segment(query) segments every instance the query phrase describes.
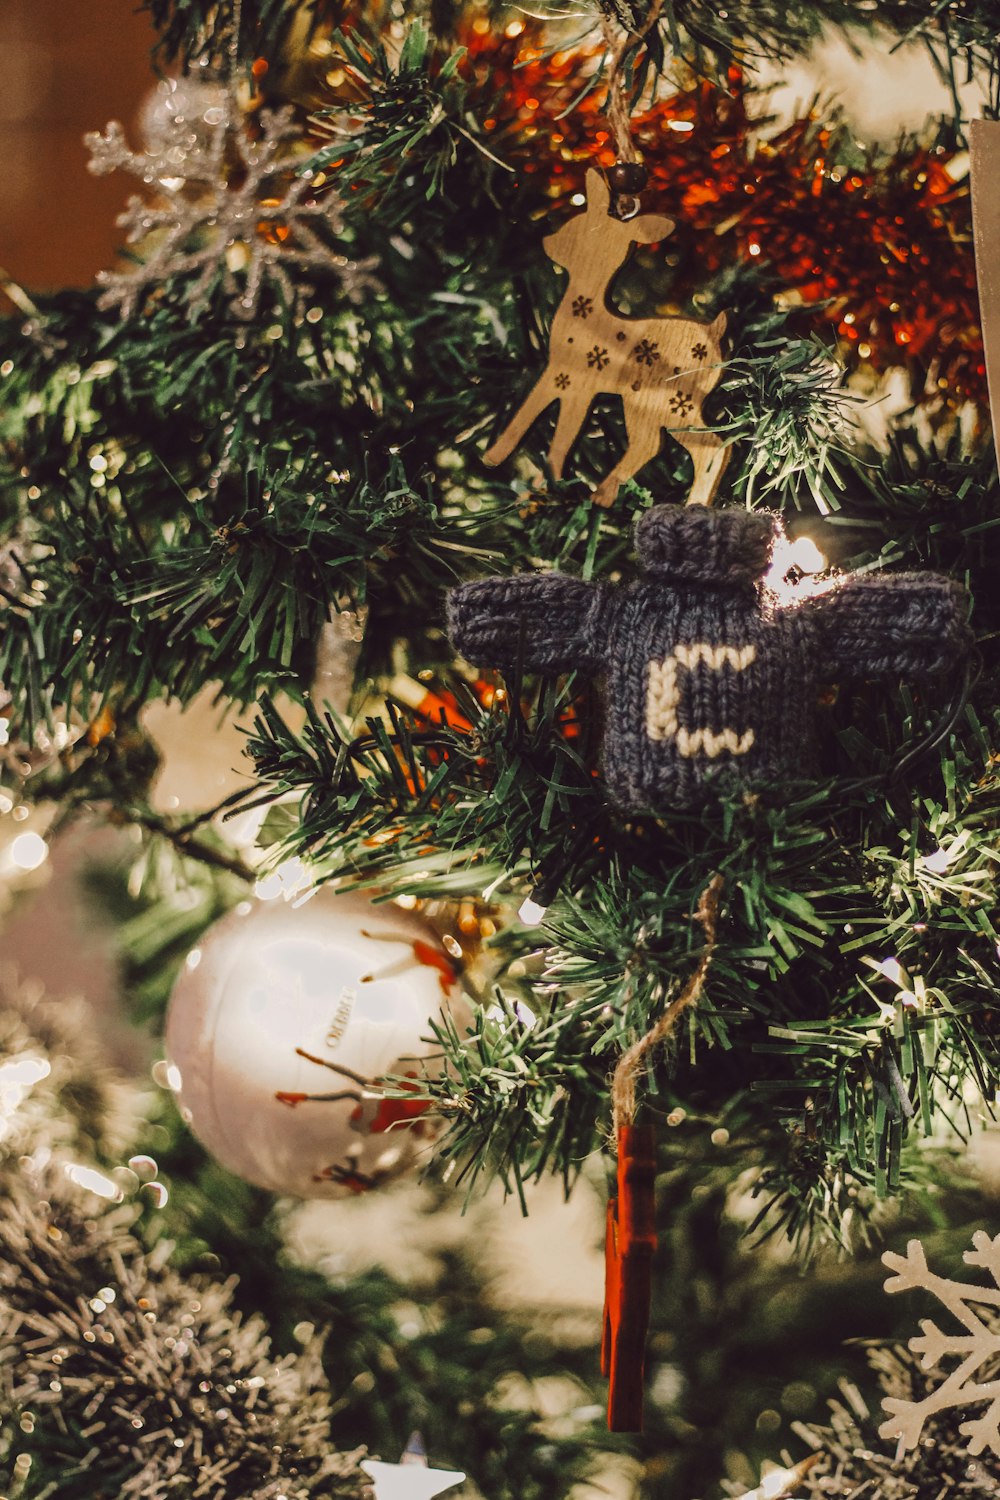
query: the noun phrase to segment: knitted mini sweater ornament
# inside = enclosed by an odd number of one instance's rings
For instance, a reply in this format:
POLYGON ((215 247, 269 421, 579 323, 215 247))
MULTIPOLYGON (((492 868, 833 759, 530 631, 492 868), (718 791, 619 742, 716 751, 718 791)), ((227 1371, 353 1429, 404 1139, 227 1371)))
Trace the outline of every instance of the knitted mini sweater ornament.
POLYGON ((775 517, 734 509, 658 506, 643 514, 634 533, 642 576, 627 586, 596 585, 560 574, 520 575, 465 584, 450 592, 449 627, 454 645, 473 663, 553 674, 581 670, 605 676, 607 704, 603 759, 608 792, 621 809, 638 814, 697 805, 719 778, 747 786, 778 783, 809 774, 814 767, 818 686, 848 677, 917 680, 953 667, 967 648, 966 595, 951 579, 928 573, 850 576, 829 591, 783 607, 762 584, 780 526, 775 517))

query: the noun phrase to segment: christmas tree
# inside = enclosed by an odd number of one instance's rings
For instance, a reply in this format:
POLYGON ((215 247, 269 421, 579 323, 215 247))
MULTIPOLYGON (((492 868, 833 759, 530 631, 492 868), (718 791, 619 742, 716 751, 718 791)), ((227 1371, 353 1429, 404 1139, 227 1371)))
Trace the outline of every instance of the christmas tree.
MULTIPOLYGON (((90 840, 79 875, 91 921, 115 942, 126 1014, 153 1041, 112 1066, 86 1010, 5 973, 0 984, 0 1412, 5 1491, 19 1500, 100 1495, 421 1497, 461 1481, 481 1496, 912 1497, 994 1494, 1000 1471, 996 1222, 989 1167, 998 1086, 1000 688, 1000 499, 983 333, 994 342, 992 179, 976 165, 977 290, 968 116, 997 116, 997 13, 987 2, 712 6, 671 0, 590 0, 528 8, 479 0, 144 0, 157 35, 141 134, 98 119, 87 141, 93 173, 130 179, 118 260, 90 288, 40 293, 5 279, 0 332, 0 906, 15 920, 67 839, 90 840), (791 108, 780 88, 836 39, 872 64, 930 56, 939 85, 920 129, 872 134, 827 93, 791 108), (919 1325, 917 1298, 885 1296, 896 1289, 934 1291, 966 1332, 919 1325), (607 1226, 608 1286, 602 1375, 600 1257, 607 1226)), ((992 125, 977 123, 976 163, 991 163, 992 125)))

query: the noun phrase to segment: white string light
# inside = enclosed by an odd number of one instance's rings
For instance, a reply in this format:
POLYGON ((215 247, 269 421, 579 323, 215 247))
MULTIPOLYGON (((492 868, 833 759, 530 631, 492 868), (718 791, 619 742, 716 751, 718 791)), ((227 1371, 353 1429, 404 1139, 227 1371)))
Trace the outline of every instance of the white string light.
POLYGON ((47 859, 49 851, 46 841, 38 834, 31 830, 16 836, 10 845, 10 854, 13 864, 20 870, 29 872, 39 868, 47 859))
POLYGON ((518 912, 518 918, 525 925, 531 927, 538 926, 544 920, 548 907, 538 903, 533 896, 528 896, 523 902, 518 912))

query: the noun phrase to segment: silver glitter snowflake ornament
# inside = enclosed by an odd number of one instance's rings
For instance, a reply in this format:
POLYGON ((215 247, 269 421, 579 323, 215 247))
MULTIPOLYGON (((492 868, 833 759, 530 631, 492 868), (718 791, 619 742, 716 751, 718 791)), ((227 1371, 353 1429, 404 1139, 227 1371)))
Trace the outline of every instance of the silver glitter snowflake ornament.
POLYGON ((146 149, 132 150, 118 121, 84 138, 91 152, 90 171, 103 176, 122 169, 156 190, 152 202, 134 194, 118 220, 129 245, 142 244, 142 255, 129 270, 100 272, 98 279, 105 289, 98 303, 103 308, 117 307, 126 321, 143 311, 148 295, 169 279, 191 277, 186 297, 193 317, 204 306, 218 277, 235 316, 247 322, 255 318, 263 288, 269 283, 290 306, 315 290, 313 279, 335 280, 352 301, 373 285, 371 261, 355 262, 344 255, 336 240, 342 229, 339 199, 329 191, 317 202, 311 176, 296 172, 290 145, 300 135, 290 108, 262 112, 254 118, 260 134, 253 139, 238 103, 228 89, 207 85, 195 92, 195 109, 170 111, 146 149))

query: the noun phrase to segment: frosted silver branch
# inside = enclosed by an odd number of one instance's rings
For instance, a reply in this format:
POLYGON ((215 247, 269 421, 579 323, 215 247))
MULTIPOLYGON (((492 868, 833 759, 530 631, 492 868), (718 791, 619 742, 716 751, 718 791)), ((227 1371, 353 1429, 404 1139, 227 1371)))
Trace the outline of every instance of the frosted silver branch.
POLYGON ((6 1455, 22 1478, 56 1460, 64 1475, 101 1477, 114 1468, 116 1494, 123 1500, 163 1500, 181 1493, 193 1500, 212 1500, 223 1495, 256 1500, 362 1500, 369 1488, 357 1464, 364 1451, 338 1452, 330 1438, 330 1401, 315 1338, 298 1353, 277 1357, 271 1352, 266 1326, 259 1316, 243 1317, 233 1304, 235 1280, 185 1279, 166 1264, 171 1247, 163 1241, 147 1252, 133 1230, 127 1205, 95 1211, 85 1198, 51 1176, 16 1185, 5 1206, 5 1232, 0 1248, 0 1362, 4 1413, 13 1435, 6 1455))

